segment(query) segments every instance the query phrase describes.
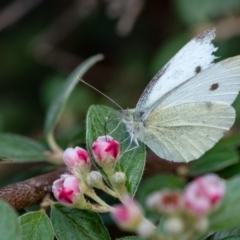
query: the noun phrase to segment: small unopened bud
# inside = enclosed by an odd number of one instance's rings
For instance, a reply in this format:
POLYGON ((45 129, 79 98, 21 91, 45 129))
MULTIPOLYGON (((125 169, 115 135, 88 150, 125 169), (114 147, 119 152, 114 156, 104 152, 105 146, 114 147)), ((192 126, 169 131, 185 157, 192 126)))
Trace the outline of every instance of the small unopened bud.
POLYGON ((141 222, 143 218, 141 209, 140 207, 135 200, 134 200, 129 196, 125 196, 123 200, 124 205, 121 204, 117 205, 114 206, 114 210, 111 212, 111 216, 116 223, 121 229, 135 232, 138 226, 141 222))
POLYGON ((96 171, 91 171, 87 176, 87 184, 92 187, 101 188, 103 184, 102 175, 100 172, 96 171))
POLYGON ((93 155, 100 165, 104 163, 109 163, 116 162, 119 156, 120 150, 120 146, 119 142, 114 139, 110 136, 106 135, 108 136, 104 136, 98 137, 98 139, 93 143, 92 147, 93 155))
POLYGON ((89 165, 90 163, 90 161, 88 153, 85 149, 78 147, 74 147, 76 148, 68 148, 64 151, 63 156, 64 163, 69 167, 73 167, 79 164, 84 165, 89 165))
POLYGON ((125 173, 121 172, 115 172, 113 176, 112 175, 112 180, 114 184, 123 184, 123 186, 126 182, 126 177, 125 173))
POLYGON ((185 206, 186 210, 192 214, 193 215, 199 217, 207 214, 211 211, 219 204, 223 197, 225 192, 225 185, 224 181, 214 174, 208 174, 210 175, 203 176, 198 178, 191 183, 187 186, 184 192, 184 198, 185 206))
POLYGON ((55 197, 58 201, 64 204, 70 205, 75 203, 74 202, 76 201, 76 197, 79 195, 81 195, 81 193, 78 181, 75 176, 67 174, 62 174, 61 177, 53 182, 52 190, 55 197))
POLYGON ((98 137, 98 139, 93 143, 92 148, 93 155, 97 162, 99 166, 101 166, 103 170, 109 178, 113 175, 115 165, 119 157, 120 151, 120 146, 119 142, 114 139, 110 136, 105 136, 98 137))
POLYGON ((194 223, 194 227, 198 232, 202 233, 206 232, 209 226, 209 222, 208 218, 204 217, 200 217, 202 218, 197 218, 194 223))
POLYGON ((147 198, 146 205, 151 209, 156 210, 160 213, 169 214, 173 214, 179 212, 183 207, 183 201, 182 194, 180 191, 174 190, 176 191, 166 189, 165 190, 159 191, 152 194, 147 198))
POLYGON ((168 233, 172 235, 176 235, 182 233, 184 229, 184 223, 181 218, 175 217, 169 217, 171 218, 167 218, 164 223, 164 228, 168 233))
POLYGON ((156 209, 158 204, 159 204, 161 197, 161 193, 162 192, 158 191, 156 192, 155 192, 148 196, 146 200, 146 205, 149 209, 153 210, 156 209))
POLYGON ((117 192, 119 196, 125 196, 128 192, 125 185, 126 181, 126 177, 125 173, 121 172, 115 172, 112 177, 112 181, 111 181, 115 191, 117 192))
POLYGON ((143 219, 138 226, 136 230, 136 232, 137 232, 139 236, 143 237, 144 239, 147 238, 147 239, 151 237, 154 233, 156 229, 156 228, 152 223, 147 220, 148 219, 143 218, 143 219))

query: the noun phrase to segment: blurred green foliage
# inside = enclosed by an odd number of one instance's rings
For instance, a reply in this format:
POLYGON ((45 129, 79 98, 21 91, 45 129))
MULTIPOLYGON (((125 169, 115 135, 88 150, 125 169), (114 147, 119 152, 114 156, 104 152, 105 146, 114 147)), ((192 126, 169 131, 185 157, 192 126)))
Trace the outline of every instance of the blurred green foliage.
MULTIPOLYGON (((2 0, 0 6, 0 132, 11 132, 29 136, 43 142, 43 128, 46 111, 51 102, 60 90, 63 83, 72 70, 85 59, 99 53, 105 54, 105 60, 97 64, 84 76, 84 80, 109 96, 117 102, 124 108, 130 108, 134 107, 140 95, 147 84, 157 71, 185 44, 196 34, 208 28, 217 27, 217 37, 214 43, 219 48, 216 53, 217 61, 240 54, 240 0, 177 0, 161 1, 157 0, 149 1, 145 0, 139 15, 135 17, 133 27, 124 37, 118 30, 119 23, 127 13, 130 20, 134 11, 120 11, 118 19, 111 19, 107 14, 110 10, 110 3, 106 1, 71 0, 47 1, 34 0, 30 1, 34 7, 28 9, 28 4, 25 5, 26 11, 23 16, 15 19, 12 24, 7 25, 9 19, 14 19, 23 9, 14 7, 17 1, 2 0)), ((109 106, 114 106, 111 102, 92 89, 79 83, 71 95, 57 128, 58 144, 65 147, 70 143, 74 145, 85 145, 85 119, 88 107, 93 104, 103 104, 109 106)), ((239 152, 240 97, 233 103, 237 113, 236 124, 228 135, 213 149, 202 157, 202 162, 193 162, 187 176, 193 176, 210 171, 217 171, 221 176, 230 177, 240 173, 239 152)), ((144 199, 147 194, 164 187, 174 188, 182 187, 185 179, 178 177, 165 175, 145 179, 139 189, 138 196, 144 206, 144 199)), ((16 167, 18 173, 13 176, 4 169, 0 174, 0 185, 15 182, 48 170, 50 165, 45 164, 39 168, 29 166, 20 168, 16 167)), ((140 4, 140 0, 135 0, 136 4, 140 4)))
MULTIPOLYGON (((125 108, 134 106, 143 89, 151 78, 193 35, 191 31, 206 24, 217 25, 219 20, 229 17, 237 17, 240 4, 238 0, 225 1, 221 0, 171 1, 164 2, 158 1, 146 1, 139 16, 135 20, 132 30, 125 36, 118 35, 116 29, 119 19, 110 19, 106 13, 109 6, 106 2, 100 1, 87 12, 82 10, 84 5, 79 4, 79 12, 75 19, 62 18, 64 22, 60 21, 61 16, 72 9, 76 2, 63 0, 56 5, 53 1, 36 2, 35 8, 27 10, 27 14, 17 20, 12 24, 0 30, 0 50, 1 54, 0 83, 1 98, 0 105, 0 131, 5 132, 14 132, 39 137, 41 133, 46 109, 54 95, 59 89, 61 83, 66 77, 83 59, 98 53, 102 53, 106 56, 105 61, 94 68, 85 76, 85 80, 104 92, 118 102, 125 108), (46 45, 52 48, 47 52, 46 45)), ((93 103, 103 103, 110 106, 109 101, 87 87, 80 84, 72 95, 65 113, 60 124, 59 131, 66 133, 72 129, 79 128, 79 124, 83 124, 87 108, 93 103)), ((220 47, 217 55, 223 58, 239 54, 240 50, 238 46, 239 36, 230 36, 223 39, 216 40, 216 44, 220 47)), ((0 5, 0 19, 9 20, 2 15, 14 1, 2 1, 0 5)), ((235 104, 238 111, 240 105, 238 100, 235 104)), ((22 10, 15 8, 16 14, 22 10)), ((217 28, 217 32, 223 30, 217 28)))

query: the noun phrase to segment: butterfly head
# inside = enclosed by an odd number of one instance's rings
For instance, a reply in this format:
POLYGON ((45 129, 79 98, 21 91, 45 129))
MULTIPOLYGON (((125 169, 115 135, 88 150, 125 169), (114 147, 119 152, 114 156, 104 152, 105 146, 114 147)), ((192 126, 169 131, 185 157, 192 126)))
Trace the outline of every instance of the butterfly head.
POLYGON ((141 118, 142 114, 134 109, 126 109, 128 110, 121 111, 121 123, 122 121, 125 125, 127 130, 130 135, 131 139, 131 141, 134 141, 138 146, 137 139, 142 140, 142 136, 141 135, 142 131, 141 130, 143 127, 143 122, 141 118))

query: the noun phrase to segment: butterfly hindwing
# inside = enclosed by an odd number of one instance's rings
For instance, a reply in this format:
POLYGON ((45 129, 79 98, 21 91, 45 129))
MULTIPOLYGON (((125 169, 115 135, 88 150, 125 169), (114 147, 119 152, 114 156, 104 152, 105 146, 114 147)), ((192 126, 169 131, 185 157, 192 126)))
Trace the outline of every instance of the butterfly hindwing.
POLYGON ((235 111, 230 105, 219 103, 204 102, 200 103, 189 103, 181 104, 177 106, 173 106, 152 112, 145 122, 144 135, 142 141, 160 157, 177 162, 187 162, 198 158, 215 144, 232 125, 234 123, 235 115, 235 111))

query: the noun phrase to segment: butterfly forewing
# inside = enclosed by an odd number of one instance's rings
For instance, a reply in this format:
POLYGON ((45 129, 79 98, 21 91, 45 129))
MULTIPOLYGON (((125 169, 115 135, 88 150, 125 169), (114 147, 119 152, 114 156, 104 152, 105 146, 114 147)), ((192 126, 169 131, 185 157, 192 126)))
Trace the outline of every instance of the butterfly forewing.
POLYGON ((147 108, 154 104, 160 98, 183 82, 197 74, 210 66, 215 57, 212 53, 217 50, 211 42, 215 35, 215 29, 211 29, 195 37, 180 50, 153 78, 148 85, 141 96, 137 104, 136 109, 142 109, 147 108))
MULTIPOLYGON (((195 102, 219 102, 228 104, 232 104, 238 94, 240 87, 240 55, 220 62, 210 67, 204 71, 198 74, 192 78, 187 80, 183 83, 161 98, 157 101, 155 103, 149 111, 150 111, 184 103, 195 102)), ((146 113, 147 118, 148 113, 146 113)))

